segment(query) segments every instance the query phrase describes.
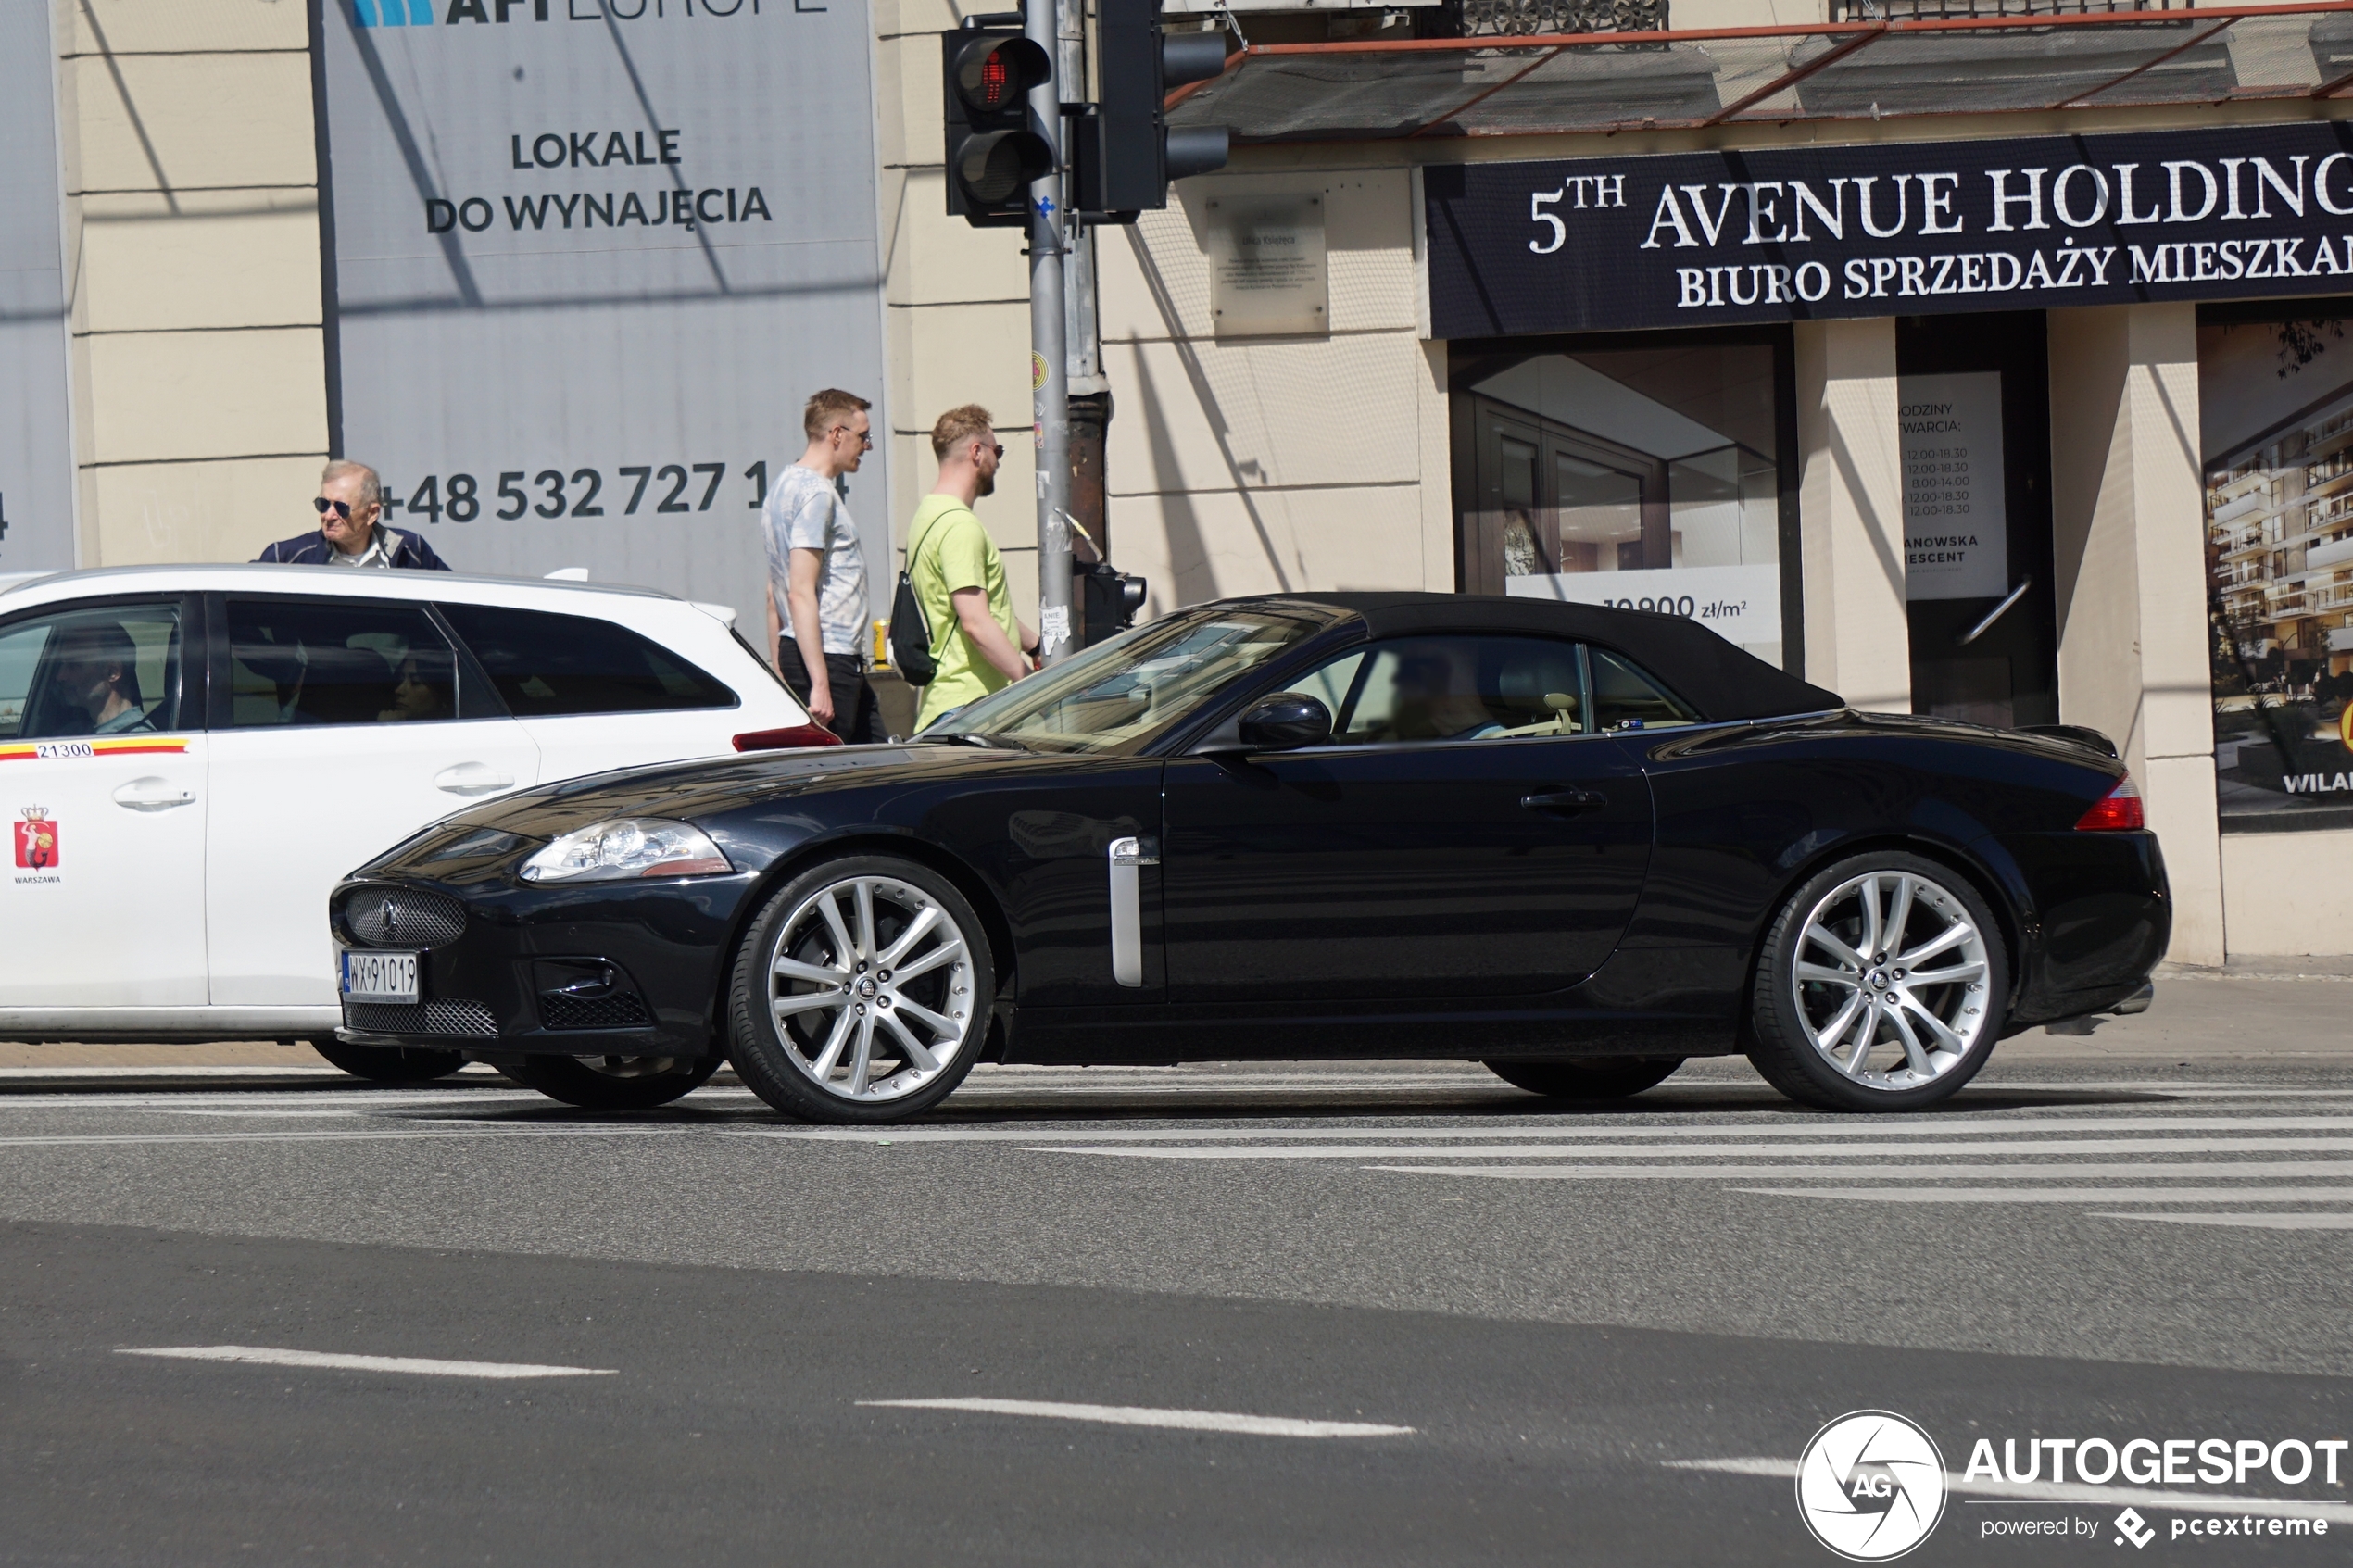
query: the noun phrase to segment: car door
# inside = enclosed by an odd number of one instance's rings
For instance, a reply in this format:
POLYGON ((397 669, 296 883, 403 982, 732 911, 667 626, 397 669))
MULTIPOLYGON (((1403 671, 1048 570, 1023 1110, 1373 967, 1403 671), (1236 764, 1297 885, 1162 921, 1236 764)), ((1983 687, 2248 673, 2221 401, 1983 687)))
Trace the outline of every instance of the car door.
POLYGON ((206 930, 201 918, 208 795, 205 732, 188 721, 198 716, 202 664, 186 651, 202 646, 199 599, 173 595, 43 607, 0 622, 0 815, 10 839, 5 944, 0 944, 0 1021, 23 1010, 200 1007, 207 1001, 206 930))
POLYGON ((342 875, 434 820, 473 803, 537 782, 537 749, 423 605, 371 597, 232 595, 217 600, 210 790, 204 908, 210 954, 211 997, 216 1005, 336 1005, 337 996, 325 902, 342 875))
POLYGON ((1289 686, 1318 696, 1336 718, 1331 744, 1280 753, 1175 759, 1165 773, 1163 877, 1169 1000, 1180 1003, 1358 1003, 1539 994, 1572 985, 1601 965, 1630 918, 1651 853, 1652 812, 1648 785, 1630 750, 1594 728, 1589 664, 1578 644, 1533 637, 1448 635, 1390 639, 1356 649, 1289 686))
POLYGON ((543 776, 548 781, 611 769, 730 753, 730 738, 746 719, 736 693, 686 659, 631 628, 597 617, 498 606, 445 603, 439 607, 540 750, 543 776))

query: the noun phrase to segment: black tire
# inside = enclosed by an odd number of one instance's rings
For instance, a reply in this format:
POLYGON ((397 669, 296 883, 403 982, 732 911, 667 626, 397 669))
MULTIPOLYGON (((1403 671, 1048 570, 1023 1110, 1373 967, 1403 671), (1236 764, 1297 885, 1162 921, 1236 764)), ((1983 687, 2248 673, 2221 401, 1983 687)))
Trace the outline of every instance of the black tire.
POLYGON ((382 1083, 422 1083, 447 1076, 464 1067, 466 1059, 460 1051, 418 1047, 394 1047, 355 1045, 326 1036, 309 1042, 318 1054, 333 1065, 356 1077, 382 1083))
POLYGON ((821 862, 801 872, 771 897, 749 931, 729 984, 730 1060, 745 1085, 773 1108, 798 1120, 847 1124, 885 1124, 916 1116, 944 1099, 963 1082, 983 1047, 995 993, 993 956, 978 913, 950 881, 923 864, 890 855, 854 855, 821 862), (837 944, 811 912, 828 889, 853 890, 862 880, 875 889, 875 951, 880 956, 919 919, 929 919, 930 936, 900 960, 920 973, 896 986, 876 986, 872 1014, 855 988, 872 977, 889 982, 889 971, 833 950, 837 944), (884 1033, 883 1025, 892 999, 907 1004, 962 1028, 960 1036, 935 1035, 930 1070, 884 1033), (837 1083, 841 1048, 837 1048, 822 1083, 815 1069, 827 1065, 826 1044, 837 1026, 855 1032, 862 1023, 874 1060, 898 1060, 899 1066, 851 1096, 856 1078, 837 1083), (778 996, 774 963, 788 960, 803 968, 804 977, 781 976, 784 985, 812 987, 778 996), (806 978, 808 972, 838 970, 845 985, 831 988, 806 978), (780 1020, 776 1007, 800 1005, 780 1020), (934 952, 953 946, 951 956, 935 960, 934 952), (924 903, 936 909, 936 918, 921 915, 924 903))
POLYGON ((584 1109, 600 1110, 646 1110, 668 1104, 701 1086, 723 1063, 720 1057, 689 1058, 530 1056, 502 1069, 506 1075, 552 1098, 584 1109))
POLYGON ((1683 1058, 1601 1058, 1569 1060, 1501 1060, 1484 1062, 1488 1068, 1512 1085, 1548 1098, 1584 1099, 1621 1098, 1639 1094, 1664 1081, 1682 1065, 1683 1058))
MULTIPOLYGON (((2008 991, 2007 953, 2001 927, 1973 884, 1949 865, 1897 850, 1851 856, 1826 868, 1791 894, 1768 926, 1753 978, 1748 1055, 1762 1077, 1793 1100, 1824 1110, 1903 1112, 1935 1105, 1956 1093, 1980 1071, 2001 1035, 2008 991), (1930 945, 1919 921, 1965 921, 1974 927, 1975 942, 1960 944, 1961 971, 1974 963, 1983 971, 1973 981, 1922 985, 1923 977, 1944 972, 1944 960, 1908 972, 1896 961, 1907 951, 1902 933, 1874 952, 1854 951, 1868 965, 1852 983, 1801 982, 1796 968, 1809 922, 1849 884, 1873 873, 1916 881, 1906 922, 1916 948, 1930 945), (1815 1042, 1831 1029, 1849 992, 1886 1010, 1867 1015, 1879 1045, 1864 1047, 1890 1064, 1886 1073, 1842 1069, 1815 1042), (1900 1044, 1893 1018, 1925 1044, 1932 1044, 1922 1011, 1952 1014, 1941 1022, 1975 1025, 1974 1038, 1954 1035, 1967 1048, 1929 1050, 1933 1075, 1923 1079, 1900 1044), (1907 987, 1919 1007, 1888 1005, 1907 987), (1932 888, 1938 897, 1928 899, 1919 887, 1932 888)), ((1808 962, 1821 970, 1851 968, 1818 945, 1807 944, 1808 962)), ((1835 1049, 1860 1043, 1860 1031, 1850 1026, 1849 1035, 1831 1042, 1835 1049)), ((1881 913, 1892 919, 1897 900, 1889 893, 1881 913)))

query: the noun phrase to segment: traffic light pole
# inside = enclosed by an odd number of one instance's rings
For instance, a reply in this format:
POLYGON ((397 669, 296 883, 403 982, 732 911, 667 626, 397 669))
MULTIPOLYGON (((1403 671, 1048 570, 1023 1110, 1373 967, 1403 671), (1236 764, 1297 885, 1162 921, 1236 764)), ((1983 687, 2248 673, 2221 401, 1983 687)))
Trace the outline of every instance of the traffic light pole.
MULTIPOLYGON (((1053 665, 1073 651, 1071 539, 1066 519, 1069 480, 1069 433, 1064 278, 1067 225, 1063 201, 1063 134, 1060 81, 1053 77, 1029 91, 1030 130, 1043 138, 1054 153, 1049 170, 1031 182, 1028 218, 1032 341, 1031 376, 1035 423, 1039 593, 1038 655, 1041 665, 1053 665)), ((1051 60, 1061 55, 1056 5, 1051 0, 1028 0, 1024 31, 1051 60)))

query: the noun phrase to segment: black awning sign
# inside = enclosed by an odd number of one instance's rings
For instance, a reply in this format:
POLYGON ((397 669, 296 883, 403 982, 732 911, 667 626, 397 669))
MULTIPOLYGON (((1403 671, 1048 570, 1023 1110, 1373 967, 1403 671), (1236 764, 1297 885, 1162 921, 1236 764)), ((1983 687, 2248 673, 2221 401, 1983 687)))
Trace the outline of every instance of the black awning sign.
POLYGON ((1438 338, 2353 292, 2353 128, 2332 122, 2199 132, 1865 145, 1431 167, 1425 170, 1432 328, 1438 338))

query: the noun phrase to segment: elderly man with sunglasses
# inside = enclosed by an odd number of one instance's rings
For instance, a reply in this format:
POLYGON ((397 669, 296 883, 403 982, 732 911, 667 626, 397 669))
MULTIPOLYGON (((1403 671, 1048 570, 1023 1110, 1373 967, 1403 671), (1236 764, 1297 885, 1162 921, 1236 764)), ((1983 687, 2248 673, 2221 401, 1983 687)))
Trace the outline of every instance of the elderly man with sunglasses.
POLYGON ((375 470, 363 464, 340 459, 326 464, 314 507, 320 518, 317 530, 269 545, 256 559, 259 562, 446 571, 450 570, 422 535, 381 523, 380 479, 375 470))

